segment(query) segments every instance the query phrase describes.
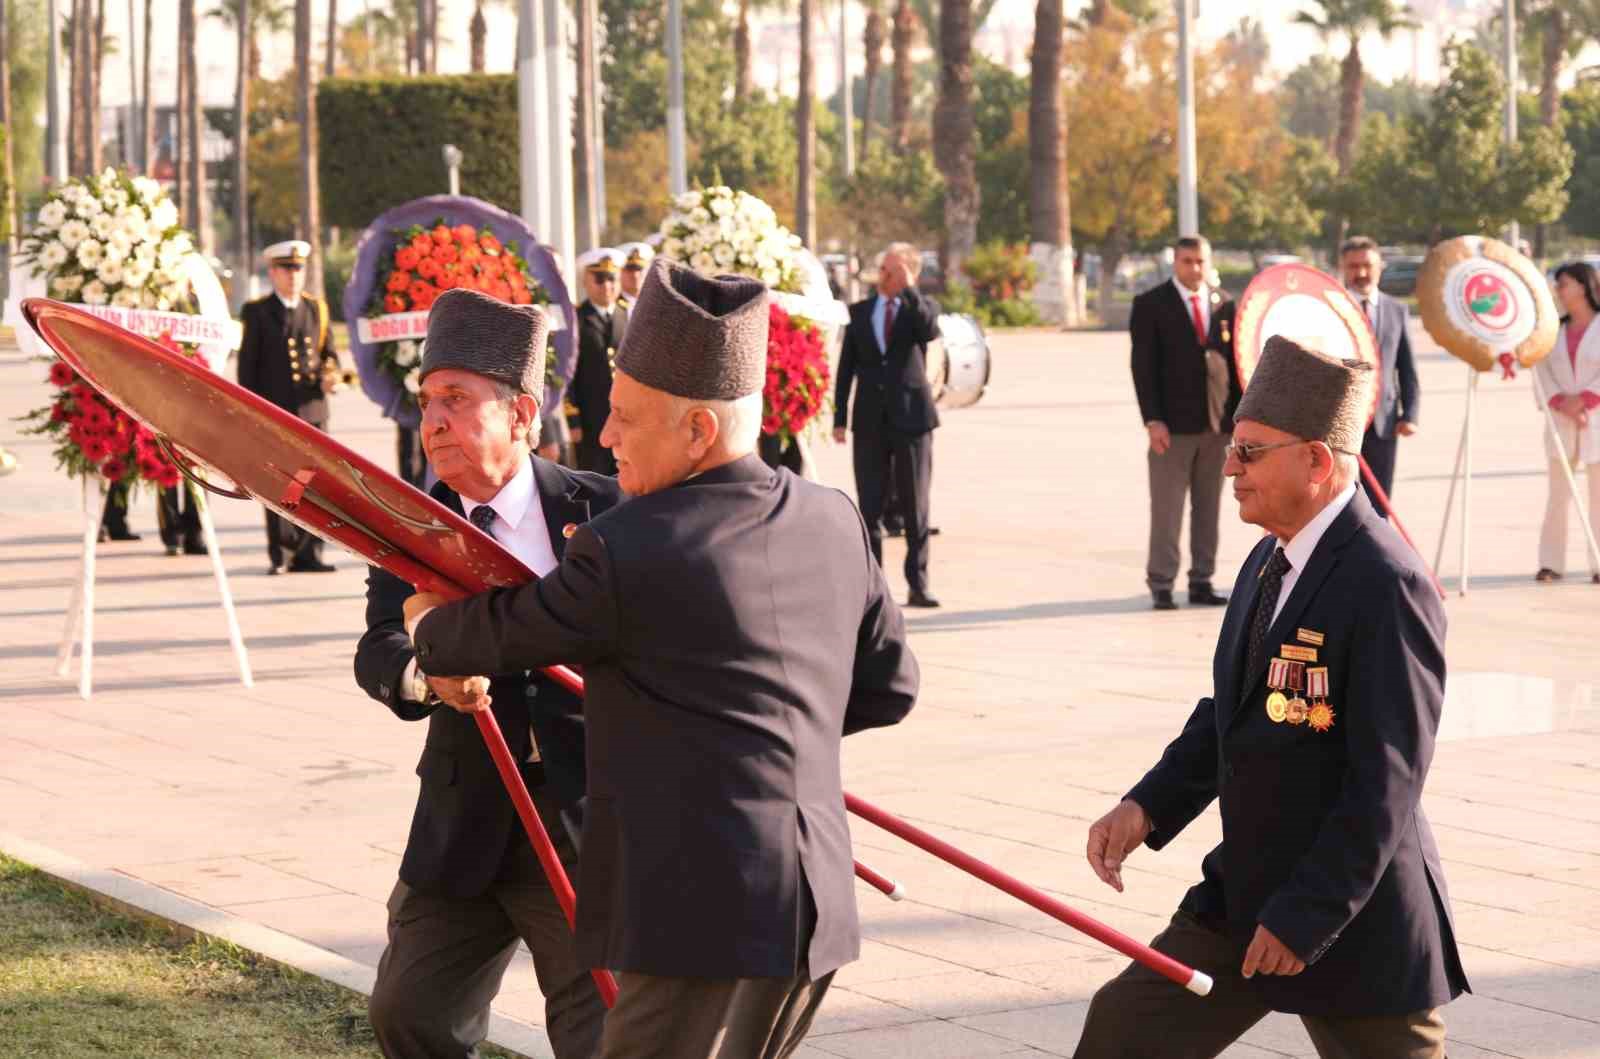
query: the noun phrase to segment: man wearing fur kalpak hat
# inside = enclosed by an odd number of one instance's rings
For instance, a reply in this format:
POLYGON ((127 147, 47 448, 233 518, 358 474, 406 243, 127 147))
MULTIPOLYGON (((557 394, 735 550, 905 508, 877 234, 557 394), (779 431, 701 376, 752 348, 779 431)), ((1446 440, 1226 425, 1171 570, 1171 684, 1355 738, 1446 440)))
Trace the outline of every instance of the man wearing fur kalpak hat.
POLYGON ((776 1059, 797 1049, 837 968, 860 953, 852 858, 840 779, 840 735, 900 721, 914 704, 919 672, 858 512, 845 495, 766 466, 756 454, 767 349, 768 293, 762 283, 738 277, 707 278, 658 258, 648 274, 622 347, 602 442, 616 454, 620 484, 634 498, 577 530, 558 569, 534 585, 489 592, 455 604, 419 595, 407 602, 407 621, 425 673, 466 674, 571 663, 583 666, 590 769, 577 895, 578 952, 585 964, 619 972, 620 998, 606 1020, 600 1059, 776 1059))
POLYGON ((1214 993, 1200 1001, 1136 964, 1095 994, 1076 1055, 1080 1059, 1174 1054, 1175 1040, 1186 1057, 1215 1056, 1272 1010, 1298 1014, 1321 1057, 1439 1059, 1445 1054, 1442 1006, 1467 989, 1439 855, 1420 802, 1440 716, 1445 676, 1445 618, 1437 591, 1419 559, 1356 488, 1357 456, 1373 401, 1373 372, 1363 362, 1330 358, 1282 337, 1272 337, 1239 404, 1225 466, 1244 520, 1268 531, 1243 566, 1230 600, 1213 662, 1214 687, 1152 770, 1089 831, 1087 858, 1098 877, 1120 892, 1125 859, 1142 843, 1159 851, 1218 798, 1223 840, 1202 862, 1203 880, 1192 888, 1153 947, 1215 976, 1214 993))
MULTIPOLYGON (((368 577, 367 630, 355 653, 358 684, 405 721, 429 720, 418 770, 422 785, 390 907, 388 945, 381 960, 369 1012, 380 1046, 391 1059, 468 1059, 486 1034, 489 1007, 520 941, 527 941, 545 1000, 545 1026, 557 1059, 589 1059, 598 1043, 604 1008, 587 966, 576 958, 571 931, 535 856, 472 717, 479 704, 462 681, 419 673, 401 610, 413 587, 376 566, 368 577)), ((529 453, 537 438, 549 320, 538 307, 512 305, 460 287, 443 293, 432 307, 420 373, 421 444, 439 480, 431 495, 475 524, 540 576, 556 568, 572 530, 623 499, 615 479, 571 471, 529 453)), ((555 683, 520 666, 486 670, 496 718, 555 846, 572 871, 576 863, 574 813, 584 794, 584 730, 580 699, 555 683)))

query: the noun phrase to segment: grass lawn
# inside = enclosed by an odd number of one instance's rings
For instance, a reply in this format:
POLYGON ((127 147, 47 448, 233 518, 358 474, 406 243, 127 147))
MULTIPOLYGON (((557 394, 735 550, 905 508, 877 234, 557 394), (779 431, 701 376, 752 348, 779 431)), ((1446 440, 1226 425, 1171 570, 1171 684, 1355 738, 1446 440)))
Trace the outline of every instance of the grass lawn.
MULTIPOLYGON (((109 910, 24 864, 0 854, 0 1055, 39 1059, 98 1056, 132 1059, 239 1057, 267 1059, 379 1057, 367 1019, 365 998, 315 977, 267 962, 229 943, 203 937, 186 940, 166 928, 109 910)), ((513 1053, 485 1048, 484 1055, 505 1057, 513 1053)))

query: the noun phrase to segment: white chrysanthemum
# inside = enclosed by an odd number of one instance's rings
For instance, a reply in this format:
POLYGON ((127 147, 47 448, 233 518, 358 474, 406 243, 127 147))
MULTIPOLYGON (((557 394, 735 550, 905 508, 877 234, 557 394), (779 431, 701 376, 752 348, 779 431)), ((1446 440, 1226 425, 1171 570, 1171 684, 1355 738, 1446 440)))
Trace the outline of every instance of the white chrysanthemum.
POLYGON ((735 205, 731 199, 726 197, 716 197, 710 204, 709 208, 711 213, 720 218, 728 217, 734 213, 735 205))
POLYGON ((688 191, 679 195, 675 198, 674 203, 679 210, 690 210, 700 205, 703 197, 699 191, 688 191))
POLYGON ((62 246, 69 251, 75 250, 80 243, 89 236, 90 232, 88 224, 80 219, 74 218, 68 220, 62 224, 58 233, 58 237, 62 246))
POLYGON ((169 272, 175 271, 188 251, 186 241, 176 237, 162 243, 159 250, 157 259, 161 270, 169 272))
POLYGON ((110 288, 120 287, 125 281, 125 271, 121 262, 106 260, 101 263, 97 271, 98 278, 110 288))
POLYGON ((67 216, 66 206, 59 199, 53 199, 40 208, 37 217, 37 224, 41 229, 52 231, 59 227, 65 220, 67 216))
POLYGON ((127 192, 120 187, 113 187, 102 193, 101 198, 102 204, 106 210, 115 213, 128 205, 129 199, 127 192))
POLYGON ((420 389, 420 367, 409 370, 403 381, 405 387, 408 392, 414 395, 418 393, 420 389))
POLYGON ((153 268, 157 262, 159 246, 156 242, 147 241, 141 243, 134 248, 134 258, 143 263, 149 268, 153 268))
POLYGON ((145 231, 148 218, 147 214, 143 208, 135 203, 122 206, 116 213, 116 221, 119 230, 133 237, 140 235, 145 231))
POLYGON ((403 340, 397 343, 394 360, 397 365, 403 368, 409 368, 417 365, 420 360, 420 344, 413 340, 403 340))
POLYGON ((78 244, 75 255, 79 263, 87 269, 95 269, 100 265, 103 259, 103 246, 98 241, 91 239, 85 239, 78 244))
POLYGON ((109 238, 116 229, 116 221, 113 215, 102 213, 95 216, 89 223, 91 232, 96 239, 103 241, 109 238))
POLYGON ((117 291, 110 301, 113 305, 123 308, 139 308, 141 304, 141 293, 136 289, 125 287, 117 291))
POLYGON ((133 244, 124 231, 116 231, 105 243, 105 253, 108 260, 125 261, 132 255, 133 244))
POLYGON ((103 207, 99 200, 85 191, 77 200, 74 207, 75 211, 78 215, 87 219, 98 216, 104 212, 103 207))
POLYGON ((724 243, 718 245, 713 252, 713 256, 720 267, 727 268, 734 264, 737 256, 732 247, 724 243))
POLYGON ((150 266, 135 256, 124 263, 123 272, 123 283, 132 288, 142 288, 150 278, 151 272, 150 266))
POLYGON ((703 207, 698 206, 691 210, 688 216, 688 220, 691 225, 697 227, 707 224, 710 218, 710 213, 703 207))
POLYGON ((108 295, 106 288, 98 279, 86 282, 82 287, 81 298, 84 303, 90 305, 105 305, 108 295))
POLYGON ((53 279, 50 285, 53 292, 59 298, 65 298, 77 292, 83 286, 83 276, 76 274, 64 274, 53 279))
POLYGON ((714 260, 709 253, 702 251, 693 255, 690 262, 692 268, 701 273, 708 274, 712 272, 715 266, 714 260))
POLYGON ((38 264, 47 271, 53 270, 66 263, 71 254, 61 241, 51 241, 41 247, 38 253, 38 264))
POLYGON ((132 181, 135 190, 139 197, 146 203, 153 203, 162 196, 162 188, 158 181, 145 176, 135 176, 132 181))
POLYGON ((152 227, 163 233, 178 223, 178 212, 176 206, 168 199, 160 202, 152 208, 150 215, 152 227))

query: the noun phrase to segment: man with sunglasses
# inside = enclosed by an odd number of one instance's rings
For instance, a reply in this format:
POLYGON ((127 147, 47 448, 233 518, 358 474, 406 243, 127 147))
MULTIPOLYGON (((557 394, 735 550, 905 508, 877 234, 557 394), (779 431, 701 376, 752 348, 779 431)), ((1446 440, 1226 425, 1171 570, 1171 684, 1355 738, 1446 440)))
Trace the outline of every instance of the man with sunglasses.
POLYGON ((1268 532, 1244 564, 1228 607, 1213 661, 1213 687, 1153 769, 1088 832, 1087 857, 1097 877, 1120 892, 1124 861, 1142 843, 1158 851, 1218 799, 1223 836, 1154 948, 1215 976, 1214 992, 1202 1002, 1137 964, 1099 989, 1089 1010, 1076 1059, 1165 1055, 1216 1056, 1271 1011, 1299 1014, 1320 1057, 1443 1059, 1443 1005, 1467 989, 1437 847, 1420 804, 1441 711, 1445 674, 1445 616, 1430 577, 1415 554, 1382 521, 1357 485, 1357 461, 1374 384, 1370 365, 1322 356, 1282 337, 1272 337, 1240 402, 1225 463, 1243 519, 1268 532))
POLYGON ((628 310, 618 303, 619 273, 624 258, 612 248, 594 248, 580 256, 577 262, 586 297, 577 309, 579 352, 574 376, 568 387, 569 423, 578 469, 615 476, 618 468, 612 451, 600 444, 600 435, 610 410, 610 398, 614 367, 613 362, 627 326, 628 310))
MULTIPOLYGON (((305 269, 311 247, 306 241, 291 240, 271 245, 263 253, 274 292, 242 306, 243 336, 238 359, 238 384, 325 432, 329 423, 328 395, 341 384, 339 359, 332 345, 327 302, 304 289, 305 269)), ((330 572, 336 568, 322 559, 322 540, 267 511, 266 516, 269 575, 284 571, 287 551, 289 572, 330 572)))

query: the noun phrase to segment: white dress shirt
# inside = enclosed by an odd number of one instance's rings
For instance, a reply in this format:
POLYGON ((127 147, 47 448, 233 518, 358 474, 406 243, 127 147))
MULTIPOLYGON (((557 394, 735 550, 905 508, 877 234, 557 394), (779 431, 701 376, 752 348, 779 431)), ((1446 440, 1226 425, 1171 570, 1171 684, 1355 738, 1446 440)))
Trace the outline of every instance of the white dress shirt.
POLYGON ((1186 314, 1192 318, 1193 314, 1193 307, 1192 298, 1198 298, 1200 314, 1203 329, 1209 334, 1209 329, 1211 316, 1210 297, 1210 291, 1204 283, 1194 290, 1185 287, 1176 276, 1172 277, 1172 283, 1181 296, 1186 314))
POLYGON ((292 312, 297 308, 300 302, 300 298, 296 298, 292 300, 286 299, 280 294, 274 293, 275 295, 287 311, 292 312))
POLYGON ((1335 519, 1344 511, 1355 495, 1356 486, 1353 481, 1325 507, 1282 548, 1291 568, 1285 573, 1272 617, 1274 624, 1282 611, 1302 571, 1312 556, 1318 544, 1335 519))
MULTIPOLYGON (((884 325, 886 306, 889 301, 899 302, 898 297, 892 299, 884 297, 880 294, 877 298, 871 316, 872 329, 882 352, 887 353, 888 337, 884 331, 884 325)), ((897 304, 896 315, 905 308, 897 304)))

